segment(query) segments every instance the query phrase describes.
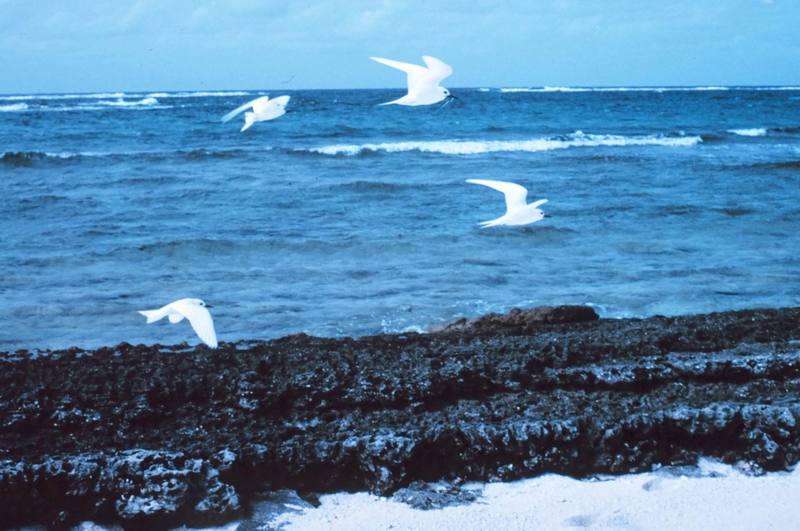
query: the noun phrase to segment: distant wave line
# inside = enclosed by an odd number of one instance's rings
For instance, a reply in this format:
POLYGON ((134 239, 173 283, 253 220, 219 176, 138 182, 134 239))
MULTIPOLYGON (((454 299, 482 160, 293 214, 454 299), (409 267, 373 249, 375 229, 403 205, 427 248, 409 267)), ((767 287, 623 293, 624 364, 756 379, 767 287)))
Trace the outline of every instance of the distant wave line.
POLYGON ((103 100, 96 102, 101 105, 112 106, 124 107, 141 106, 151 106, 159 104, 158 100, 154 97, 146 97, 139 100, 130 101, 132 100, 124 100, 121 98, 117 100, 111 101, 103 100))
POLYGON ((746 128, 732 129, 728 129, 727 132, 740 136, 753 137, 759 137, 767 135, 767 128, 746 128))
MULTIPOLYGON (((84 158, 144 157, 182 157, 190 159, 217 158, 228 158, 248 153, 247 151, 237 148, 215 150, 199 149, 188 149, 153 151, 130 151, 108 152, 83 151, 79 152, 68 151, 58 152, 22 151, 0 151, 0 163, 24 166, 34 162, 47 160, 56 161, 66 161, 84 158)), ((268 147, 257 151, 269 151, 273 148, 268 147)))
POLYGON ((204 97, 220 97, 243 96, 251 95, 251 92, 245 91, 201 91, 191 92, 187 91, 185 92, 176 92, 172 93, 168 92, 158 92, 149 94, 147 96, 167 98, 181 98, 204 97))
MULTIPOLYGON (((757 87, 733 86, 724 86, 648 87, 580 87, 558 86, 544 86, 542 87, 503 87, 496 89, 503 93, 554 93, 607 92, 676 92, 709 91, 800 91, 800 86, 761 86, 757 87)), ((479 91, 484 92, 491 90, 486 88, 480 88, 479 91)))
POLYGON ((246 96, 252 93, 248 91, 179 91, 177 92, 153 92, 149 93, 139 92, 131 93, 119 92, 115 92, 59 94, 37 94, 15 95, 0 95, 0 101, 56 100, 92 99, 129 98, 181 98, 204 97, 221 97, 246 96))
POLYGON ((117 98, 128 97, 125 93, 119 92, 114 93, 102 93, 80 94, 43 94, 21 95, 8 95, 0 96, 0 100, 12 101, 29 100, 51 100, 74 99, 94 99, 117 98))
POLYGON ((108 111, 116 109, 133 110, 149 110, 170 109, 174 106, 161 104, 154 98, 144 98, 140 100, 102 100, 89 103, 79 103, 75 105, 57 106, 39 105, 24 103, 18 103, 7 105, 0 105, 0 112, 72 112, 95 111, 108 111))
POLYGON ((30 107, 25 103, 17 103, 13 104, 5 105, 0 105, 0 112, 15 112, 27 110, 30 107))
POLYGON ((588 134, 578 131, 564 138, 542 138, 523 140, 453 140, 431 141, 413 141, 367 144, 340 144, 295 151, 308 151, 325 155, 357 155, 367 152, 383 152, 392 153, 414 151, 455 155, 466 155, 502 152, 539 152, 576 147, 588 147, 663 146, 686 147, 693 146, 702 142, 701 136, 690 136, 674 137, 659 135, 633 136, 588 134))

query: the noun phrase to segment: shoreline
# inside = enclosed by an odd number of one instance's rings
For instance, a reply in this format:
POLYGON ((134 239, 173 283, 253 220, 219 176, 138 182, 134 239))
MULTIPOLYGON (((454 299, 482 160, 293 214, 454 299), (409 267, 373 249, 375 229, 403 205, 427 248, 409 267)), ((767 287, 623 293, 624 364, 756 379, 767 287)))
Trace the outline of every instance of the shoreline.
POLYGON ((215 525, 237 520, 263 492, 292 488, 313 501, 318 493, 364 491, 388 496, 417 482, 507 481, 556 473, 577 477, 645 472, 662 465, 693 465, 703 456, 746 465, 754 472, 785 470, 800 461, 800 307, 638 319, 601 319, 588 307, 550 307, 459 321, 438 331, 336 339, 317 338, 301 334, 270 341, 223 343, 218 350, 122 344, 90 351, 68 349, 34 357, 22 350, 0 357, 0 498, 10 500, 0 508, 0 524, 11 526, 38 524, 60 528, 88 520, 134 528, 160 528, 182 525, 215 525))
POLYGON ((467 485, 476 494, 473 502, 447 505, 435 510, 422 510, 395 498, 382 498, 364 493, 339 493, 322 496, 319 507, 301 506, 286 502, 281 513, 269 507, 241 521, 241 530, 260 525, 268 529, 306 530, 401 529, 433 530, 456 529, 467 531, 493 529, 513 531, 589 528, 594 529, 671 530, 680 529, 728 530, 733 529, 791 529, 796 526, 795 505, 796 492, 800 486, 800 468, 753 477, 734 467, 703 459, 696 467, 663 468, 651 472, 585 479, 550 474, 508 482, 467 485))

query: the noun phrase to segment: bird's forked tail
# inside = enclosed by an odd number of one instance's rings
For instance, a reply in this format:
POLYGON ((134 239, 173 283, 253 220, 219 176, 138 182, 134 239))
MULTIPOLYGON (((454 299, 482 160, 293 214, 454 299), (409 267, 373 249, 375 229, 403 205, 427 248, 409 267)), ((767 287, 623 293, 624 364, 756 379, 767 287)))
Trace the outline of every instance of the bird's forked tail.
POLYGON ((160 320, 167 314, 162 308, 157 310, 151 310, 137 311, 139 313, 147 318, 147 324, 160 320))
POLYGON ((244 116, 245 123, 240 132, 243 132, 251 127, 255 121, 255 114, 252 112, 246 112, 244 116))

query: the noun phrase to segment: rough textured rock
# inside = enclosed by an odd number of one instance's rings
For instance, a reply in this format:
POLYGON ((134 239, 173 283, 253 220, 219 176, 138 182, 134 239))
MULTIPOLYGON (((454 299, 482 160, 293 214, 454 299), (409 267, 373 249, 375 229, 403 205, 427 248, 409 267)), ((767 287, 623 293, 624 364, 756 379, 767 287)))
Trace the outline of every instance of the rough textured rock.
POLYGON ((460 481, 454 482, 430 482, 414 481, 409 486, 397 490, 392 497, 395 501, 402 502, 416 509, 425 510, 440 509, 448 506, 468 504, 478 500, 482 494, 482 488, 465 488, 460 481))
POLYGON ((5 526, 39 523, 59 528, 88 520, 151 530, 185 523, 203 525, 222 522, 248 510, 262 492, 293 489, 303 493, 364 489, 388 495, 417 481, 511 479, 553 471, 578 476, 648 470, 656 465, 690 465, 702 454, 758 470, 782 469, 800 461, 800 309, 742 311, 669 318, 597 320, 589 312, 569 307, 490 316, 433 333, 373 336, 359 339, 326 339, 297 335, 268 342, 224 343, 217 349, 122 344, 89 352, 77 349, 35 354, 22 351, 0 355, 0 521, 5 526))
POLYGON ((567 305, 551 307, 547 306, 528 309, 512 309, 508 314, 488 314, 472 320, 464 319, 458 320, 432 332, 450 332, 455 331, 482 334, 524 334, 532 332, 541 324, 554 324, 577 323, 593 321, 600 319, 593 308, 586 306, 567 305))

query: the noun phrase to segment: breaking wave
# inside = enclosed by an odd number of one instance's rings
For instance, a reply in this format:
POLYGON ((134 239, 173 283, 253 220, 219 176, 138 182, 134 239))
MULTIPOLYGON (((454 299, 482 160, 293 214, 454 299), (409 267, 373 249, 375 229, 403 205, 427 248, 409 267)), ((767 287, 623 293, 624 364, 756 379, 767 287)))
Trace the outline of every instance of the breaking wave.
POLYGON ((37 161, 49 160, 62 160, 82 156, 77 153, 61 152, 63 153, 54 153, 30 151, 10 151, 8 152, 0 152, 0 164, 4 164, 12 166, 27 166, 37 161))
POLYGON ((158 105, 158 100, 154 97, 146 97, 139 100, 129 101, 131 100, 124 100, 121 98, 114 101, 110 101, 102 100, 97 103, 101 105, 123 107, 145 106, 149 106, 158 105))
POLYGON ((185 91, 187 92, 176 92, 172 93, 164 92, 157 92, 146 95, 149 97, 168 98, 182 98, 205 97, 218 97, 241 96, 246 96, 252 94, 247 91, 199 91, 191 92, 185 91))
POLYGON ((767 132, 767 128, 742 128, 738 129, 730 129, 726 132, 741 136, 754 137, 766 136, 767 132))
POLYGON ((12 112, 23 111, 28 109, 28 105, 25 103, 16 103, 14 104, 4 105, 0 105, 0 112, 12 112))
POLYGON ((368 144, 343 144, 324 146, 317 148, 293 150, 297 152, 310 152, 332 156, 351 156, 379 152, 392 153, 414 151, 429 153, 438 153, 450 155, 469 155, 502 152, 538 152, 577 147, 598 147, 653 146, 684 147, 693 146, 703 141, 700 136, 685 136, 677 137, 658 135, 636 136, 608 135, 587 134, 578 131, 565 137, 522 140, 473 140, 414 141, 368 144))
MULTIPOLYGON (((500 92, 507 93, 556 93, 563 92, 567 93, 586 92, 670 92, 675 91, 679 92, 690 91, 725 91, 740 88, 735 87, 717 86, 675 87, 575 87, 553 86, 527 88, 523 87, 513 87, 499 88, 500 92)), ((772 88, 761 88, 758 90, 772 90, 772 88)), ((741 88, 741 90, 748 90, 751 88, 741 88)), ((787 87, 783 90, 791 89, 787 87)))
POLYGON ((45 100, 85 99, 95 99, 118 98, 126 97, 126 94, 121 92, 114 93, 99 93, 77 94, 42 94, 20 95, 10 95, 0 96, 0 100, 11 101, 45 100))

